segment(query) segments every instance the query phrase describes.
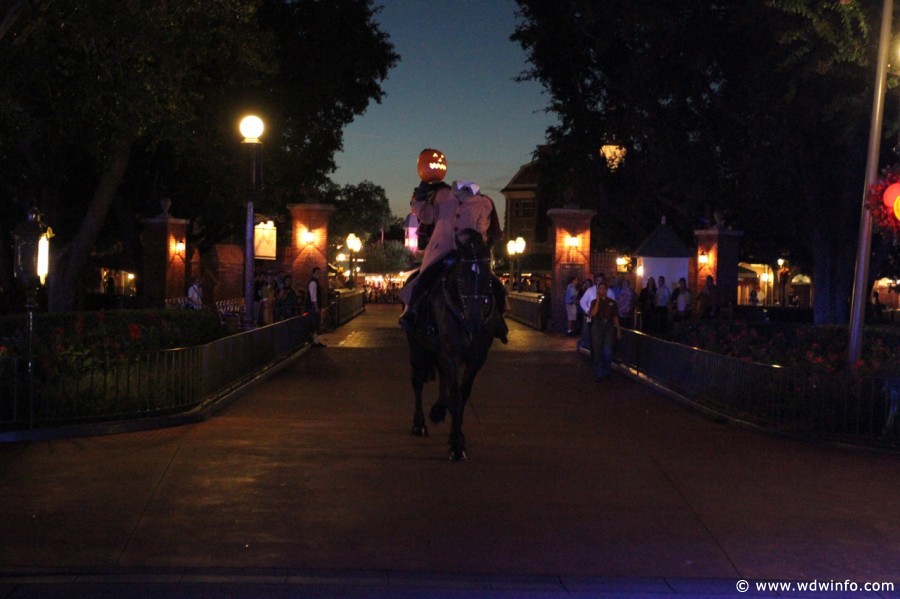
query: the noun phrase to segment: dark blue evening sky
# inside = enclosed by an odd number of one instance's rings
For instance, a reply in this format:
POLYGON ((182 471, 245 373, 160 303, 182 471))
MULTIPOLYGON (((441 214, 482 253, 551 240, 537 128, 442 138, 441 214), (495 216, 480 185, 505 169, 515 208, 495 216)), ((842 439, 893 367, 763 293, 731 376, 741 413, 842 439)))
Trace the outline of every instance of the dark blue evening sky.
POLYGON ((512 0, 386 0, 377 19, 402 58, 383 84, 386 96, 381 104, 371 104, 368 110, 345 130, 344 151, 336 155, 338 170, 332 177, 338 184, 357 184, 366 179, 385 189, 395 216, 406 216, 410 194, 419 181, 416 172, 416 160, 421 149, 434 147, 446 153, 449 165, 447 181, 469 179, 479 184, 496 202, 502 218, 503 200, 500 192, 522 164, 529 162, 536 147, 543 142, 546 130, 556 119, 543 111, 548 101, 538 82, 517 83, 514 78, 527 68, 525 52, 508 38, 515 29, 517 4, 512 0))

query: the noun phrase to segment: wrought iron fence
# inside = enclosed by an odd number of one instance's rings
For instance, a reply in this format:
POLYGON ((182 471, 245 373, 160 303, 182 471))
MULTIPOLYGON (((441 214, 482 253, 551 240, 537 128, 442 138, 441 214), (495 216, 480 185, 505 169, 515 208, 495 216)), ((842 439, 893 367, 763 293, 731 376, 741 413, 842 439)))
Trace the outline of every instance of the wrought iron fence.
POLYGON ((655 338, 636 331, 624 330, 615 352, 616 359, 635 372, 650 378, 702 407, 723 415, 789 434, 871 445, 900 446, 900 377, 876 376, 858 376, 848 373, 792 369, 746 361, 655 338))
POLYGON ((132 419, 186 412, 214 399, 244 383, 310 342, 311 320, 307 315, 229 336, 202 346, 169 350, 139 355, 98 356, 92 355, 57 355, 55 359, 36 362, 33 378, 27 375, 27 362, 23 357, 0 356, 0 432, 81 423, 132 419))
POLYGON ((539 330, 545 330, 549 321, 550 311, 549 296, 542 293, 524 292, 513 292, 508 293, 508 298, 510 309, 505 316, 539 330))

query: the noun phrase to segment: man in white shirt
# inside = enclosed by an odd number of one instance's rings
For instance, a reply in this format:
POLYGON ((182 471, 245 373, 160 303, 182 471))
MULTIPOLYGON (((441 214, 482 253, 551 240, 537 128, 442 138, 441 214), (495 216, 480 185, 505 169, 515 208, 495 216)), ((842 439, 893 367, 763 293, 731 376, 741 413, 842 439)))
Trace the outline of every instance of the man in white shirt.
POLYGON ((656 308, 656 312, 658 332, 662 333, 666 332, 668 325, 668 313, 671 296, 671 291, 667 285, 664 276, 659 276, 657 282, 657 290, 655 298, 656 308))
POLYGON ((188 308, 200 310, 203 307, 201 279, 200 277, 196 277, 188 291, 188 308))
POLYGON ((307 286, 307 308, 312 318, 311 329, 312 327, 312 346, 321 348, 326 346, 320 340, 318 334, 318 330, 321 323, 321 313, 320 304, 321 296, 319 279, 320 267, 313 267, 312 274, 307 286))

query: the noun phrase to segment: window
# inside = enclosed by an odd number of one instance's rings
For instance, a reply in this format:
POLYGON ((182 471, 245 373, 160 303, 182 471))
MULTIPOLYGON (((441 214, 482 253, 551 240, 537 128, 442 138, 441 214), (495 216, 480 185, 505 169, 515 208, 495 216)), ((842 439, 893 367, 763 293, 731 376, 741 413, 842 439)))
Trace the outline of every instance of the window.
POLYGON ((533 200, 521 200, 513 203, 513 218, 533 218, 535 214, 535 204, 533 200))

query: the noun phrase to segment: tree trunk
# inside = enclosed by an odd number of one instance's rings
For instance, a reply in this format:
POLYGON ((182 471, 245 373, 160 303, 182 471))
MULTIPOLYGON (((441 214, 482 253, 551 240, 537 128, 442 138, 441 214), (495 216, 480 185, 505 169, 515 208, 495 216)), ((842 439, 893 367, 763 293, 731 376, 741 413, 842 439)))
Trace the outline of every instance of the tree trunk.
POLYGON ((75 300, 81 286, 84 272, 95 243, 116 193, 121 183, 129 161, 132 147, 137 137, 134 133, 121 136, 109 160, 109 164, 102 174, 87 211, 75 236, 68 246, 61 251, 56 260, 55 269, 50 278, 49 293, 49 310, 53 312, 70 311, 76 309, 75 300))

